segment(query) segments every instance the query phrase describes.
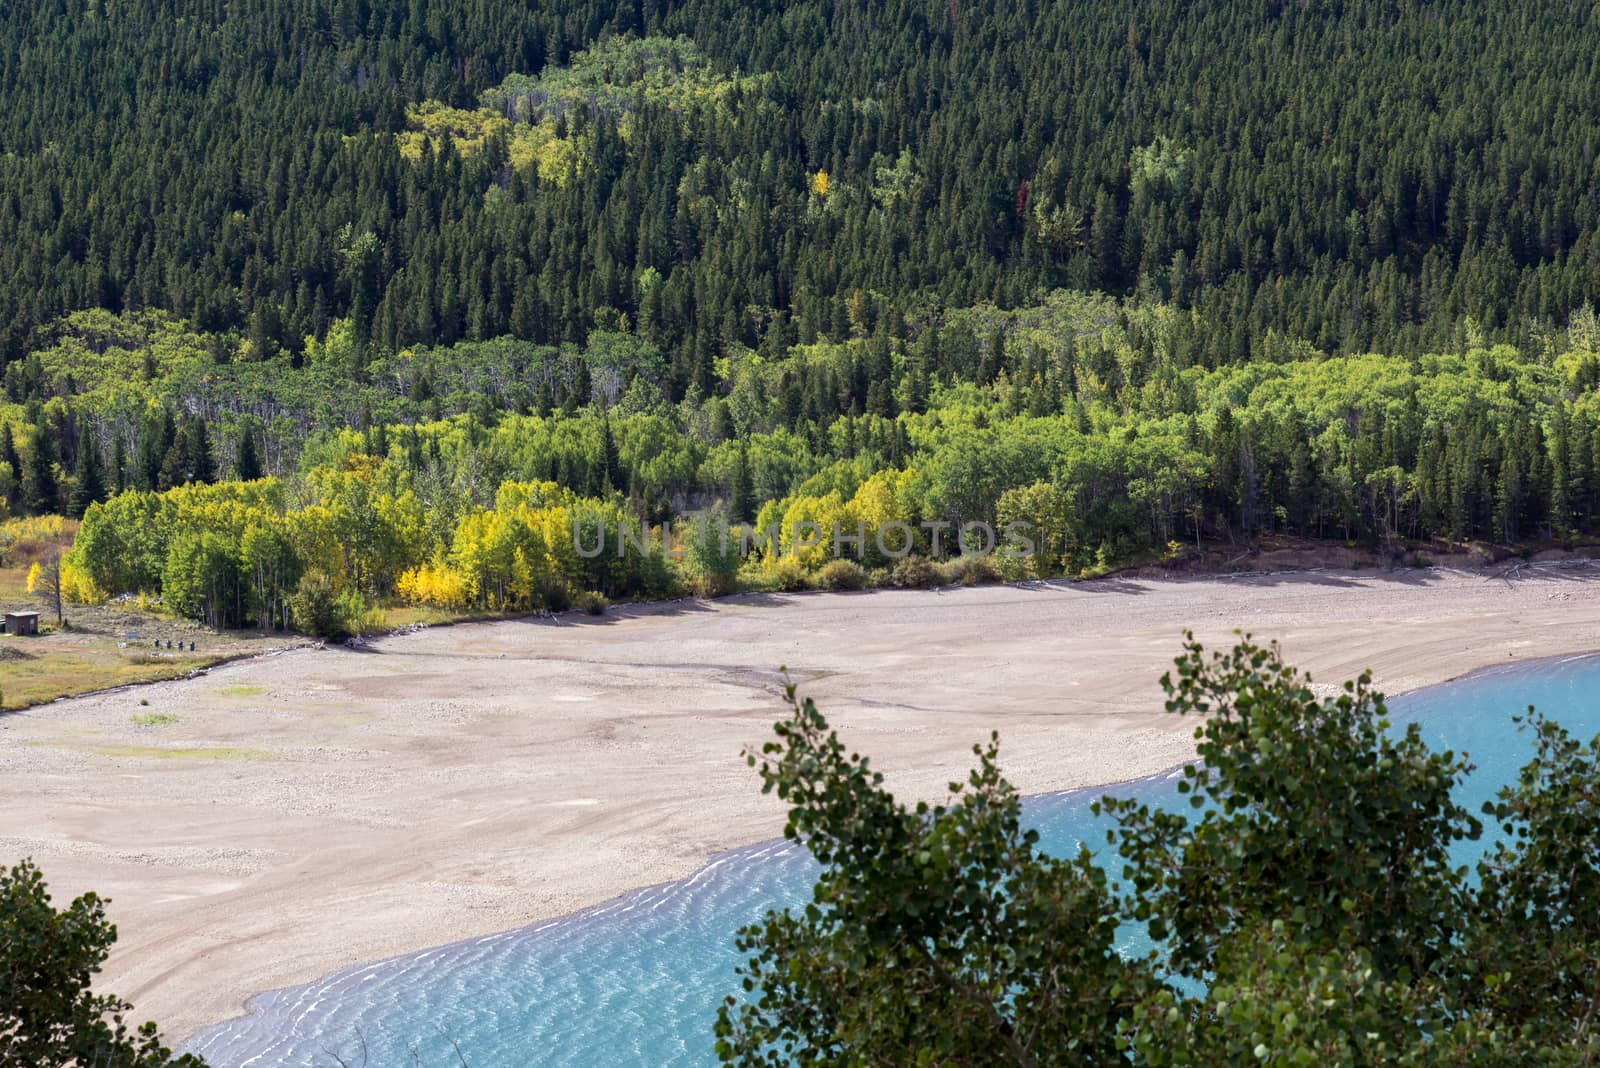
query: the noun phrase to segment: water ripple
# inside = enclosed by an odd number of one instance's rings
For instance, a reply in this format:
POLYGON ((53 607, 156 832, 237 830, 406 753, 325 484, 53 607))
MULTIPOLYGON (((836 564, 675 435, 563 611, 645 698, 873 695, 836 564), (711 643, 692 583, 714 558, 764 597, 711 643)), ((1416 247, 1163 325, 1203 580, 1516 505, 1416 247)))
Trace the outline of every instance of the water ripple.
MULTIPOLYGON (((339 1062, 376 1068, 459 1064, 457 1050, 472 1068, 610 1068, 635 1064, 649 1068, 712 1064, 712 1023, 720 1000, 736 989, 733 932, 765 911, 805 901, 817 870, 809 855, 790 843, 777 840, 722 854, 682 882, 640 890, 574 916, 341 970, 306 986, 271 992, 252 1000, 249 1014, 204 1032, 186 1047, 219 1068, 330 1068, 339 1062)), ((1430 744, 1471 753, 1480 767, 1464 791, 1470 809, 1512 777, 1532 747, 1511 719, 1533 702, 1586 739, 1600 730, 1600 657, 1584 657, 1488 672, 1395 701, 1396 720, 1421 723, 1430 744)), ((1047 851, 1105 850, 1105 827, 1088 809, 1102 789, 1029 798, 1026 810, 1047 851)), ((1114 789, 1160 806, 1177 802, 1170 772, 1114 789)), ((1122 948, 1138 949, 1142 939, 1129 932, 1122 948)))

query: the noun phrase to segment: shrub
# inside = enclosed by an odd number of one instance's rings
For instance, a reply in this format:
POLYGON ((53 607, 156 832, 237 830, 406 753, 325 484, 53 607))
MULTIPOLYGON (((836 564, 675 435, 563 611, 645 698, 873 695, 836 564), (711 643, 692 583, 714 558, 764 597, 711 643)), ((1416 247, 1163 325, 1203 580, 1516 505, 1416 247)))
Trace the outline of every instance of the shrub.
POLYGON ((909 555, 896 562, 889 576, 890 581, 894 586, 902 588, 928 588, 938 585, 940 581, 940 572, 936 565, 925 558, 917 555, 909 555))
POLYGON ((680 585, 692 596, 698 598, 714 598, 721 597, 736 591, 738 587, 737 580, 725 576, 701 574, 685 576, 680 585))
POLYGON ((637 580, 637 595, 645 599, 658 600, 671 598, 680 595, 685 588, 676 569, 668 558, 659 551, 652 551, 641 560, 637 580))
POLYGON ((990 557, 1003 582, 1020 582, 1041 577, 1035 569, 1032 557, 1019 551, 1014 547, 1002 546, 990 557))
POLYGON ((341 603, 330 579, 324 574, 314 573, 303 576, 290 600, 290 611, 295 627, 302 632, 324 639, 337 640, 349 636, 347 622, 341 615, 341 603))
POLYGON ((838 559, 829 562, 820 569, 814 579, 814 584, 818 589, 829 590, 857 590, 863 588, 867 581, 867 573, 860 565, 850 560, 838 559))
POLYGON ((347 589, 339 595, 336 601, 336 611, 348 635, 359 636, 379 633, 387 628, 386 616, 382 609, 374 606, 357 590, 347 589))
POLYGON ((566 581, 553 577, 542 577, 537 582, 536 594, 540 605, 552 612, 563 612, 572 605, 572 592, 566 581))
POLYGON ((54 515, 41 516, 13 519, 0 523, 0 566, 18 566, 25 567, 57 553, 71 545, 79 527, 77 522, 54 515))
POLYGON ((939 566, 940 575, 944 584, 971 586, 1002 581, 1002 575, 989 556, 961 556, 939 566))
POLYGON ((462 609, 469 604, 475 592, 469 577, 459 570, 444 564, 418 566, 403 572, 396 583, 396 592, 406 603, 423 604, 446 609, 462 609))
POLYGON ((772 588, 782 591, 792 591, 806 589, 808 582, 808 575, 803 565, 791 555, 778 558, 764 569, 766 578, 772 588))
POLYGON ((583 591, 574 598, 574 606, 587 614, 597 616, 602 615, 609 606, 609 601, 604 595, 595 591, 583 591))

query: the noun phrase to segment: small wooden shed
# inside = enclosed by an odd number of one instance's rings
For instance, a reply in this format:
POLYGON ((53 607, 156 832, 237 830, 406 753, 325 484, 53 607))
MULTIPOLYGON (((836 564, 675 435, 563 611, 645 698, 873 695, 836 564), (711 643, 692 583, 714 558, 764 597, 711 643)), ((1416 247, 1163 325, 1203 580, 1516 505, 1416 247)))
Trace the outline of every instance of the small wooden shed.
POLYGON ((40 614, 34 610, 23 612, 8 612, 4 614, 5 629, 8 634, 15 635, 38 635, 40 614))

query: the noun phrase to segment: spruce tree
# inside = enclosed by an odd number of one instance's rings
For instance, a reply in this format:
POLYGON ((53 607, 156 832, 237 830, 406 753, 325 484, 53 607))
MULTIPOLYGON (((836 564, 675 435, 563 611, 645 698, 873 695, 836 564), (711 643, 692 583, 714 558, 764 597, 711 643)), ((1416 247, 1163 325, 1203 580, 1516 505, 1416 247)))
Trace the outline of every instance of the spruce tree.
POLYGON ((188 422, 185 435, 184 461, 190 479, 196 483, 208 484, 216 481, 216 467, 215 458, 205 420, 193 416, 188 422))
POLYGON ((157 490, 170 488, 173 483, 163 480, 163 472, 168 469, 167 458, 174 448, 177 432, 176 423, 170 410, 164 408, 159 411, 150 414, 144 419, 134 464, 138 489, 157 490))
POLYGON ((122 434, 118 432, 114 439, 109 481, 110 495, 114 496, 119 495, 127 489, 127 465, 128 461, 126 447, 122 434))
POLYGON ((24 505, 27 511, 35 515, 53 514, 59 506, 59 484, 55 469, 56 460, 53 438, 47 427, 40 425, 35 427, 29 459, 24 477, 24 505))
POLYGON ((737 457, 730 506, 730 520, 736 523, 749 523, 755 520, 755 500, 752 476, 750 470, 747 446, 741 441, 737 457))
POLYGON ((161 492, 186 484, 191 480, 185 463, 184 450, 181 443, 175 442, 167 451, 161 462, 153 488, 161 492))
POLYGON ((235 460, 235 477, 240 481, 254 481, 262 477, 262 470, 253 435, 249 426, 245 426, 240 431, 235 460))
POLYGON ((107 496, 100 445, 86 426, 80 436, 73 488, 69 504, 69 513, 72 517, 81 519, 92 504, 105 500, 107 496))
POLYGON ((0 462, 8 465, 15 474, 21 474, 22 464, 15 444, 14 435, 10 423, 0 421, 0 462))
POLYGON ((13 507, 18 503, 18 484, 22 474, 22 463, 16 449, 11 425, 0 420, 0 473, 10 476, 6 481, 7 491, 4 503, 8 508, 13 507))
POLYGON ((608 412, 602 412, 602 465, 600 475, 603 492, 609 496, 621 484, 621 468, 619 454, 614 438, 608 412))

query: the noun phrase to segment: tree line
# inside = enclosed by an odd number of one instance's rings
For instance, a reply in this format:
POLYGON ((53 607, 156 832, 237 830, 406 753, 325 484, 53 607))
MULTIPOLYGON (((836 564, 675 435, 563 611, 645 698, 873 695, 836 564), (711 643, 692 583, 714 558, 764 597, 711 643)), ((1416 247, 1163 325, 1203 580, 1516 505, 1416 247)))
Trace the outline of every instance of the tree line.
POLYGON ((1061 292, 1039 305, 1008 311, 990 305, 952 311, 908 329, 792 348, 777 360, 747 351, 722 366, 717 392, 670 401, 660 352, 634 334, 599 333, 583 349, 504 340, 398 354, 381 384, 343 401, 363 408, 354 428, 306 406, 283 418, 305 429, 295 451, 257 446, 263 420, 240 410, 214 423, 159 403, 160 388, 128 392, 128 407, 86 378, 78 395, 13 408, 24 415, 21 494, 38 492, 37 457, 74 447, 76 475, 54 462, 56 503, 82 504, 83 525, 67 569, 83 599, 142 592, 220 625, 291 625, 287 604, 303 579, 354 606, 405 600, 455 609, 531 610, 563 605, 591 590, 609 597, 659 596, 684 586, 926 583, 932 572, 901 563, 906 551, 931 565, 967 523, 1026 530, 1027 537, 981 544, 987 575, 1014 579, 1091 573, 1127 562, 1175 559, 1217 541, 1251 545, 1270 538, 1326 539, 1422 554, 1476 542, 1515 547, 1577 544, 1600 534, 1600 366, 1582 329, 1569 330, 1528 356, 1505 344, 1442 355, 1330 357, 1287 342, 1274 362, 1185 368, 1171 355, 1182 310, 1061 292), (751 549, 744 560, 665 536, 659 528, 676 520, 684 538, 694 516, 713 516, 714 536, 751 549), (573 530, 614 532, 604 565, 572 555, 573 530), (656 555, 620 557, 617 528, 655 529, 656 555), (106 427, 127 425, 133 436, 100 455, 106 427), (261 457, 279 454, 276 474, 261 457))

